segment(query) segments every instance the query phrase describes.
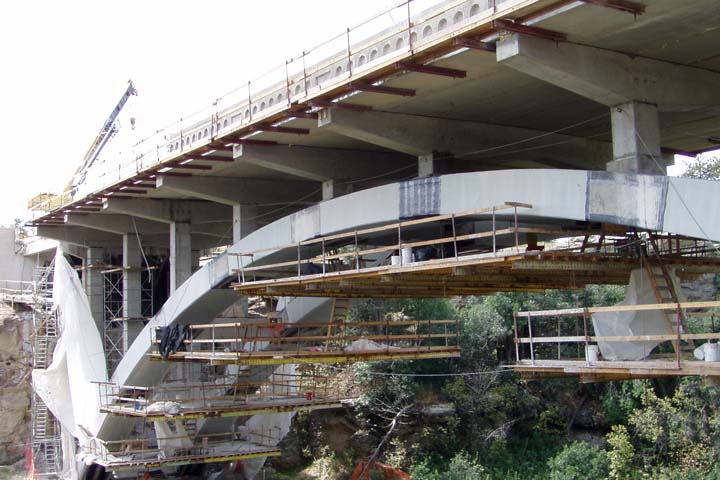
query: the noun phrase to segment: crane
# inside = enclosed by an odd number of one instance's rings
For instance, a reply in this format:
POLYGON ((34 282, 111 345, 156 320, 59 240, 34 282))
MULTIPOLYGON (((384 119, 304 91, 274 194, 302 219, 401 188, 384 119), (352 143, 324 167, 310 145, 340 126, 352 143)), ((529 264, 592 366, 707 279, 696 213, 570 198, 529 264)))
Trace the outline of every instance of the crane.
MULTIPOLYGON (((93 165, 108 142, 117 132, 119 128, 117 120, 122 110, 132 95, 137 97, 137 91, 133 84, 132 80, 129 80, 127 88, 108 117, 83 158, 83 163, 73 176, 70 187, 73 192, 84 182, 88 170, 93 165)), ((134 119, 131 119, 131 123, 134 128, 134 119)))

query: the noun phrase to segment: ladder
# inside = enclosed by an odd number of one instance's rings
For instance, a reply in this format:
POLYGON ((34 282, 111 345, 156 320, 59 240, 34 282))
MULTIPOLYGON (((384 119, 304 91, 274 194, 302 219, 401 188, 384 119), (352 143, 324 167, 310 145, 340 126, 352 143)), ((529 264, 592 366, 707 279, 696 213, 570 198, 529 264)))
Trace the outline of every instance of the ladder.
MULTIPOLYGON (((56 312, 53 307, 52 297, 54 269, 54 263, 49 266, 37 268, 34 274, 33 303, 33 327, 34 331, 33 354, 33 369, 47 369, 52 361, 52 353, 58 338, 58 328, 56 312)), ((38 395, 33 393, 31 403, 31 438, 33 455, 34 477, 39 478, 60 478, 62 467, 62 456, 60 438, 60 428, 58 422, 38 395)))
POLYGON ((326 337, 326 350, 329 346, 333 336, 337 335, 341 327, 343 328, 343 335, 345 324, 349 310, 351 301, 349 298, 333 298, 326 337))
MULTIPOLYGON (((669 303, 676 304, 680 303, 670 271, 663 259, 656 239, 653 233, 648 231, 646 244, 650 247, 647 253, 645 249, 640 248, 641 259, 653 290, 657 303, 669 303)), ((674 322, 670 314, 666 311, 661 311, 662 316, 669 333, 684 333, 686 321, 685 315, 683 309, 677 309, 676 313, 677 317, 674 322)), ((679 354, 681 347, 678 340, 672 342, 675 352, 679 354)), ((687 341, 690 348, 695 348, 691 339, 687 341)))

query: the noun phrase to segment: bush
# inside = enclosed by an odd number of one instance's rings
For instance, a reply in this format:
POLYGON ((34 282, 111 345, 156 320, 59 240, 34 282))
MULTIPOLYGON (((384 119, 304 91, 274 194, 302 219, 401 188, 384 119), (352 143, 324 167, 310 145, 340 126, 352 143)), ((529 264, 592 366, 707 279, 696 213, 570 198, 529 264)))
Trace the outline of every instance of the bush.
POLYGON ((438 471, 432 468, 429 463, 424 461, 417 464, 411 469, 411 475, 413 480, 489 480, 490 476, 486 472, 483 466, 475 459, 471 457, 465 452, 460 452, 450 462, 447 468, 438 471))
POLYGON ((478 463, 476 459, 471 458, 468 454, 461 452, 454 457, 451 461, 445 476, 443 478, 450 480, 477 480, 490 478, 485 471, 484 467, 478 463))
POLYGON ((608 477, 608 472, 609 462, 607 452, 600 448, 585 442, 578 442, 576 441, 565 446, 561 452, 560 452, 548 462, 551 480, 594 480, 608 477))

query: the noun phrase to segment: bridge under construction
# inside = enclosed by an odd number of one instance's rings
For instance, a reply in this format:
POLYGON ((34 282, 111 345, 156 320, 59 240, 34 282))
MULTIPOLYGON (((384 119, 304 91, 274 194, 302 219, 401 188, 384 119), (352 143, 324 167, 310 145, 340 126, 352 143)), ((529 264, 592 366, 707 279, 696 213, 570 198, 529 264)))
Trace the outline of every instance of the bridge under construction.
POLYGON ((6 285, 4 299, 29 303, 37 311, 33 419, 36 476, 92 479, 162 473, 181 476, 190 465, 221 464, 254 479, 268 457, 280 455, 295 412, 342 407, 354 398, 354 390, 329 373, 327 364, 459 357, 460 351, 456 319, 392 318, 361 322, 348 317, 353 299, 451 297, 509 291, 542 292, 547 289, 582 289, 591 284, 628 285, 627 303, 604 308, 514 312, 515 371, 528 378, 578 377, 582 382, 692 375, 720 377, 715 318, 719 302, 687 302, 680 283, 720 271, 720 221, 709 206, 720 204, 717 182, 666 176, 675 155, 698 155, 720 145, 720 22, 715 1, 627 0, 406 0, 246 84, 202 110, 133 145, 113 145, 117 117, 136 92, 131 82, 65 192, 39 195, 30 201, 37 236, 59 241, 59 254, 33 284, 6 285), (554 336, 538 335, 539 325, 550 322, 554 336))

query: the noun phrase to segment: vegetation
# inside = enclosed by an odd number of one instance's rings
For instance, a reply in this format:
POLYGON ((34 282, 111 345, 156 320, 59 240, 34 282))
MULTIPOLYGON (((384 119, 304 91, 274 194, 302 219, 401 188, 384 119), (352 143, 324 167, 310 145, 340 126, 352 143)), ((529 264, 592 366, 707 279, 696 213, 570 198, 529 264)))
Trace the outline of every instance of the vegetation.
MULTIPOLYGON (((357 426, 351 441, 353 451, 329 452, 333 442, 324 443, 318 435, 303 434, 304 458, 320 460, 313 463, 327 472, 323 478, 343 480, 359 460, 370 457, 376 450, 380 462, 404 469, 416 480, 454 479, 550 479, 554 480, 615 479, 720 479, 720 467, 715 466, 720 456, 720 390, 697 379, 613 382, 585 385, 571 379, 525 382, 501 365, 514 358, 512 327, 513 311, 613 304, 623 300, 624 288, 593 286, 579 292, 548 291, 544 294, 509 293, 450 300, 371 300, 355 303, 350 320, 366 320, 392 313, 414 318, 433 319, 458 318, 462 351, 460 359, 425 361, 398 361, 355 365, 351 372, 362 387, 361 400, 345 415, 357 426), (449 405, 442 415, 427 414, 428 405, 449 405)), ((306 429, 322 429, 323 415, 315 415, 312 420, 299 422, 306 429)))

